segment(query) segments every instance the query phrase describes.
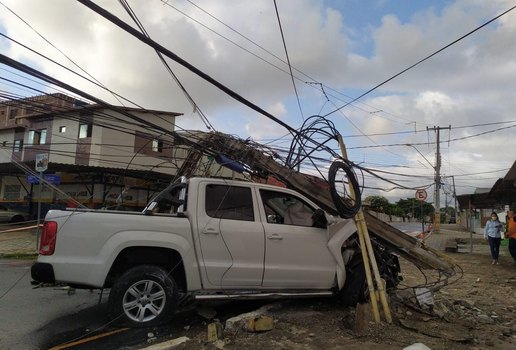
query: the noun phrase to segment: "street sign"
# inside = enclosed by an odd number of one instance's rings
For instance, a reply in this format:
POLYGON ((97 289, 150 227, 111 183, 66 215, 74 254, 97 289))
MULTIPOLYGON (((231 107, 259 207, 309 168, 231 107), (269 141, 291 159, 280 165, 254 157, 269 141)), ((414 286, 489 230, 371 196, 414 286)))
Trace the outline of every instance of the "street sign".
POLYGON ((39 172, 43 172, 47 170, 48 168, 48 155, 47 153, 44 153, 40 154, 36 154, 35 166, 35 170, 39 172))
POLYGON ((415 195, 416 199, 420 201, 425 201, 427 198, 427 193, 425 189, 417 189, 415 195))
MULTIPOLYGON (((50 174, 44 174, 43 177, 44 180, 54 185, 59 185, 61 180, 60 175, 50 174)), ((28 176, 27 177, 27 183, 32 184, 39 184, 39 176, 34 175, 30 175, 28 176)))

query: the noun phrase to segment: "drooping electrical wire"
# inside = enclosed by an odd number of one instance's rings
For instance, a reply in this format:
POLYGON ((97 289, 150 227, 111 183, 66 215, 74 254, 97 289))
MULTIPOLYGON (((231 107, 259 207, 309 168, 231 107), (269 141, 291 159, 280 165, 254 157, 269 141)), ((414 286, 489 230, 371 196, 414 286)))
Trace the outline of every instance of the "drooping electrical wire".
MULTIPOLYGON (((77 63, 69 56, 51 42, 37 30, 19 15, 1 1, 0 4, 10 12, 28 27, 42 39, 48 44, 56 50, 62 55, 70 62, 100 86, 105 87, 100 81, 90 74, 77 63)), ((123 103, 116 94, 112 93, 114 97, 119 103, 123 105, 123 103)))
POLYGON ((299 96, 295 82, 294 77, 292 70, 292 65, 291 65, 289 56, 287 48, 284 34, 278 9, 276 0, 273 0, 277 19, 281 36, 284 49, 287 62, 289 69, 290 75, 294 90, 296 96, 297 102, 302 119, 304 122, 304 117, 301 105, 299 96))
MULTIPOLYGON (((239 48, 284 73, 292 76, 291 71, 290 73, 284 69, 249 50, 236 42, 221 34, 173 5, 167 0, 161 0, 163 4, 173 9, 195 23, 215 34, 239 48)), ((211 18, 256 47, 273 57, 284 64, 289 64, 285 60, 250 38, 221 20, 192 1, 187 0, 191 5, 198 9, 211 18)), ((302 71, 294 66, 289 67, 306 78, 306 79, 302 79, 294 75, 294 79, 304 83, 310 86, 313 84, 320 86, 322 91, 325 88, 333 92, 350 100, 353 98, 327 85, 321 83, 315 78, 302 71), (304 81, 308 79, 310 81, 304 81)), ((416 123, 416 121, 405 119, 383 110, 382 109, 382 114, 388 114, 396 118, 404 120, 405 122, 416 123)), ((340 97, 327 93, 336 100, 344 102, 340 97)), ((377 109, 364 102, 358 101, 358 103, 377 110, 377 109)), ((355 107, 368 113, 371 113, 363 109, 354 104, 355 107)), ((381 118, 390 119, 382 115, 381 118)), ((400 121, 394 121, 398 123, 400 121)))
POLYGON ((130 34, 139 40, 150 46, 164 55, 178 63, 219 89, 234 99, 261 114, 281 125, 291 133, 296 134, 296 130, 281 120, 272 115, 234 91, 230 89, 218 81, 180 57, 156 42, 150 39, 108 11, 89 0, 77 0, 82 4, 130 34))
MULTIPOLYGON (((213 126, 190 94, 179 80, 176 74, 172 70, 170 66, 166 61, 162 54, 157 50, 155 50, 160 60, 166 69, 178 86, 194 109, 194 112, 198 113, 202 122, 204 123, 208 130, 214 130, 213 126)), ((150 39, 150 36, 143 25, 134 12, 126 0, 119 0, 122 6, 133 20, 144 35, 150 39)))

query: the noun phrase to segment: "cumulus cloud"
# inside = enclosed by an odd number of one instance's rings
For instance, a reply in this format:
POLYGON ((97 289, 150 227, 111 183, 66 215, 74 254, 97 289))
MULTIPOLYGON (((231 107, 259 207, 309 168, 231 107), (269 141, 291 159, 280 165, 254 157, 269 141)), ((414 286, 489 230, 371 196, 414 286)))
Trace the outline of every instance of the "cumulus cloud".
MULTIPOLYGON (((511 127, 511 123, 487 126, 474 126, 485 122, 512 122, 516 101, 514 95, 516 14, 510 13, 504 17, 384 85, 369 95, 338 113, 329 115, 341 133, 356 136, 347 140, 351 156, 365 164, 396 165, 392 171, 432 174, 419 154, 405 144, 429 143, 421 150, 433 162, 435 133, 421 131, 434 125, 455 127, 446 136, 452 141, 443 145, 443 169, 450 174, 507 168, 513 160, 500 150, 516 146, 513 128, 471 137, 502 127, 511 127), (400 132, 405 134, 366 137, 359 135, 400 132), (382 147, 389 144, 402 144, 396 147, 382 147)), ((409 17, 397 15, 395 7, 385 12, 377 25, 359 29, 345 19, 346 1, 331 7, 318 0, 278 1, 278 8, 304 116, 327 113, 439 49, 512 6, 510 0, 458 0, 418 10, 409 17), (371 49, 354 52, 353 40, 366 37, 371 49), (324 83, 324 87, 304 84, 313 81, 324 83)), ((220 82, 289 124, 298 127, 302 121, 288 69, 275 11, 270 1, 196 1, 198 8, 185 1, 166 2, 151 0, 129 2, 153 39, 220 82)), ((161 64, 153 50, 76 2, 52 0, 42 1, 3 0, 3 2, 63 51, 85 70, 111 89, 147 108, 168 110, 185 113, 179 120, 182 127, 205 129, 204 125, 192 111, 192 107, 161 64)), ((180 65, 167 59, 176 75, 217 129, 242 136, 258 139, 280 137, 285 131, 257 113, 240 104, 180 65)), ((14 44, 1 40, 2 52, 108 101, 117 102, 110 94, 14 44)), ((6 34, 74 70, 79 70, 7 10, 0 6, 0 24, 6 34)), ((96 2, 133 25, 118 2, 100 0, 96 2)), ((488 187, 491 178, 477 184, 488 187)))

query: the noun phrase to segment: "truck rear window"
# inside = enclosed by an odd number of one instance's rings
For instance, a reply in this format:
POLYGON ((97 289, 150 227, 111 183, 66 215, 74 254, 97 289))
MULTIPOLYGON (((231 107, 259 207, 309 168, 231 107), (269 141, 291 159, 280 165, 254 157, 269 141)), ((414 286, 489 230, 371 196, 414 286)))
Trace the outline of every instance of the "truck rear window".
POLYGON ((250 221, 254 221, 254 214, 251 189, 246 187, 219 185, 209 184, 211 185, 207 185, 205 194, 206 212, 208 216, 216 218, 224 219, 250 221))

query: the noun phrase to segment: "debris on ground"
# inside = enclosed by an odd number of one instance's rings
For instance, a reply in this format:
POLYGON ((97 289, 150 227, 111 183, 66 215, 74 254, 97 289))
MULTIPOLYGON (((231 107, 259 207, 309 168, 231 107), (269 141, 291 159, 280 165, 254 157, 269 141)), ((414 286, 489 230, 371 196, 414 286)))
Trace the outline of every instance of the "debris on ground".
POLYGON ((208 342, 215 342, 219 340, 223 340, 224 335, 223 334, 223 326, 219 321, 208 324, 208 329, 207 334, 208 342))
MULTIPOLYGON (((514 266, 502 260, 502 264, 493 268, 489 255, 451 253, 464 270, 463 278, 452 284, 445 284, 432 291, 433 303, 419 303, 414 286, 423 286, 427 281, 416 266, 404 259, 400 260, 404 281, 395 294, 391 295, 390 302, 394 324, 366 322, 360 331, 356 330, 356 319, 363 319, 359 308, 345 306, 337 299, 307 299, 285 300, 263 306, 253 312, 240 314, 234 317, 228 314, 226 320, 222 315, 224 306, 213 306, 218 313, 222 324, 226 326, 223 339, 213 343, 207 342, 206 325, 190 327, 187 335, 193 339, 181 347, 188 350, 239 349, 257 350, 266 348, 273 349, 314 350, 318 349, 377 350, 398 350, 420 343, 433 350, 452 349, 456 350, 487 349, 503 350, 516 348, 516 316, 514 266), (266 332, 248 332, 244 330, 246 320, 262 316, 272 317, 274 327, 266 332), (479 276, 483 276, 479 282, 475 282, 479 276)), ((368 304, 364 304, 366 313, 368 304)))

